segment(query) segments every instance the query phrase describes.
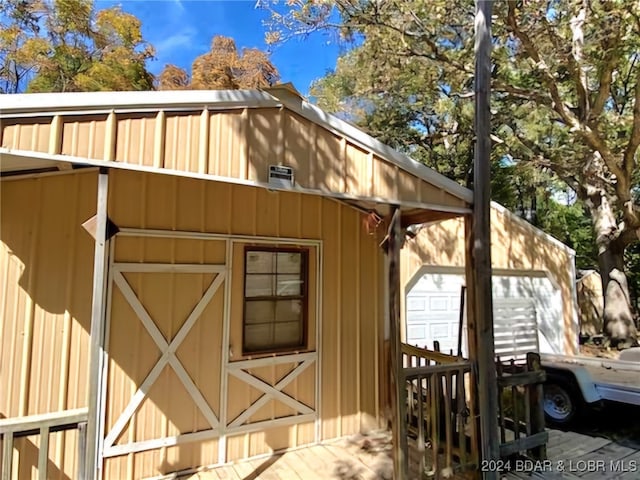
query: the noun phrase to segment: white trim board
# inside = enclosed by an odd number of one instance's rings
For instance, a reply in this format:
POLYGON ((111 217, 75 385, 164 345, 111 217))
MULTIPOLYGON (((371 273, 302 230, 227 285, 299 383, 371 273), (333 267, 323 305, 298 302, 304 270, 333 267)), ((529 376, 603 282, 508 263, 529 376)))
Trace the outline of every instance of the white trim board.
POLYGON ((45 93, 31 94, 20 94, 3 96, 0 103, 0 110, 4 117, 30 113, 42 116, 50 116, 56 113, 67 114, 71 111, 84 113, 88 111, 106 113, 123 110, 130 111, 139 111, 143 109, 161 110, 172 109, 176 110, 214 108, 222 109, 258 107, 279 107, 282 102, 266 92, 257 90, 185 90, 183 91, 156 91, 88 92, 45 93))
POLYGON ((348 201, 359 201, 387 205, 395 204, 412 209, 420 209, 459 214, 468 214, 472 211, 470 207, 463 207, 421 202, 401 201, 397 199, 392 199, 373 196, 363 196, 325 190, 311 189, 295 186, 288 188, 281 188, 262 182, 189 171, 171 169, 113 161, 72 156, 61 154, 53 154, 24 150, 9 149, 5 147, 0 147, 0 160, 4 157, 15 159, 24 159, 25 161, 40 160, 48 166, 48 162, 58 162, 62 164, 66 164, 99 167, 106 167, 121 170, 166 175, 225 183, 266 189, 275 192, 288 192, 312 195, 348 201))
POLYGON ((132 228, 122 227, 116 235, 119 236, 149 238, 164 238, 194 240, 208 240, 212 241, 229 240, 235 243, 258 243, 281 244, 297 244, 307 246, 319 246, 324 242, 320 239, 315 239, 284 237, 256 236, 200 232, 171 230, 132 228))
POLYGON ((226 270, 224 265, 209 265, 207 271, 216 273, 208 287, 173 338, 167 341, 123 275, 123 271, 153 273, 151 272, 203 273, 203 265, 198 264, 194 265, 179 264, 177 269, 172 269, 170 264, 146 264, 146 268, 141 268, 142 264, 131 264, 113 263, 113 272, 110 276, 162 354, 104 438, 103 443, 102 457, 114 456, 183 443, 217 437, 219 433, 219 420, 197 386, 191 378, 176 355, 176 351, 204 310, 226 279, 226 270), (151 440, 120 445, 116 445, 116 441, 146 398, 149 391, 166 366, 171 367, 202 414, 212 428, 201 432, 181 434, 175 437, 160 438, 151 440))

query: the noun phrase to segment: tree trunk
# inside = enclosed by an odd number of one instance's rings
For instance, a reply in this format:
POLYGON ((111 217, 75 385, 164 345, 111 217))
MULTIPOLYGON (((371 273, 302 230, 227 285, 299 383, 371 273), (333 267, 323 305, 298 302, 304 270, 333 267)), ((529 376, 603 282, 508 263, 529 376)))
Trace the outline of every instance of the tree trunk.
POLYGON ((621 241, 619 228, 608 197, 600 190, 594 188, 586 203, 592 216, 598 250, 598 259, 603 288, 604 306, 603 321, 604 333, 613 347, 624 348, 637 344, 637 331, 634 321, 627 278, 624 272, 624 245, 621 241))
POLYGON ((623 268, 623 250, 611 245, 607 249, 601 252, 598 258, 603 287, 604 303, 604 333, 609 339, 612 346, 622 348, 632 346, 637 343, 637 330, 634 322, 627 278, 623 268))

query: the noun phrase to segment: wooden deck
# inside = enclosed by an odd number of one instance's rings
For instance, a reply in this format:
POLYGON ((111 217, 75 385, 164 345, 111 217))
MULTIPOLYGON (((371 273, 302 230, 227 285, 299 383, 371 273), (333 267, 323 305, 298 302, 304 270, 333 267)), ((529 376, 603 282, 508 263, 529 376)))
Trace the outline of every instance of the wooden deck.
MULTIPOLYGON (((180 477, 181 480, 315 480, 327 479, 350 480, 387 480, 392 478, 392 463, 390 457, 389 435, 383 433, 370 436, 359 436, 321 445, 317 445, 263 458, 239 462, 235 464, 180 477)), ((501 480, 521 480, 525 479, 544 480, 593 480, 597 479, 636 480, 640 478, 640 449, 623 446, 604 438, 593 437, 577 433, 549 430, 548 462, 536 466, 538 471, 531 471, 531 465, 524 464, 512 465, 513 471, 501 475, 501 480)), ((459 474, 448 479, 459 480, 475 478, 470 471, 467 475, 459 474)), ((420 479, 414 468, 410 480, 420 479)), ((416 452, 411 450, 410 455, 414 461, 416 452)))
POLYGON ((385 433, 369 436, 358 436, 329 443, 294 450, 264 458, 249 460, 180 478, 182 480, 310 480, 333 479, 358 480, 392 479, 389 435, 385 433))
POLYGON ((523 465, 518 465, 515 469, 502 477, 506 480, 537 479, 552 480, 593 480, 597 479, 636 480, 640 478, 640 450, 622 445, 605 438, 589 436, 573 432, 566 432, 555 430, 549 430, 549 440, 547 446, 548 461, 538 466, 537 471, 532 472, 523 465))

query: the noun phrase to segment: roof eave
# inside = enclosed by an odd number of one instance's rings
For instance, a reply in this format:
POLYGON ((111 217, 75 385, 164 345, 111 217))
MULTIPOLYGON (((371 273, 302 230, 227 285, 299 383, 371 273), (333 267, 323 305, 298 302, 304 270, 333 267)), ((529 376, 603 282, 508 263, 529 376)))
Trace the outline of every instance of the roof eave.
POLYGON ((88 110, 108 111, 146 109, 174 109, 186 108, 215 109, 284 107, 368 150, 422 180, 444 190, 470 205, 473 203, 473 192, 450 179, 386 145, 349 123, 323 111, 305 100, 288 87, 263 90, 203 90, 112 92, 80 92, 4 95, 0 97, 0 115, 12 115, 36 113, 47 114, 88 110))

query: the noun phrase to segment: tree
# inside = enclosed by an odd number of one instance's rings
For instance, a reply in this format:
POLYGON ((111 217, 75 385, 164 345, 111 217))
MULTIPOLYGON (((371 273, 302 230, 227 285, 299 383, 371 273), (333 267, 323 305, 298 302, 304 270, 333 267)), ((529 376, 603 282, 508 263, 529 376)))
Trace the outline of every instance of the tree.
POLYGON ((157 86, 158 90, 184 90, 189 88, 190 82, 189 75, 184 69, 172 64, 167 64, 157 78, 157 86))
POLYGON ((265 88, 273 85, 280 79, 276 68, 269 59, 268 54, 257 49, 244 49, 240 55, 233 39, 222 36, 215 36, 212 41, 211 50, 196 58, 192 65, 191 79, 186 71, 174 65, 167 65, 160 74, 158 80, 158 90, 170 90, 190 88, 195 89, 250 89, 265 88))
POLYGON ((37 69, 38 65, 45 59, 49 49, 49 43, 39 35, 41 30, 39 22, 41 16, 39 13, 43 7, 39 2, 26 0, 9 0, 0 4, 0 93, 17 93, 23 90, 28 80, 37 69))
POLYGON ((9 0, 1 6, 3 30, 0 36, 0 84, 4 93, 13 93, 25 90, 33 92, 121 90, 147 90, 152 88, 153 78, 146 68, 146 61, 153 57, 154 51, 150 44, 144 41, 141 34, 141 23, 136 17, 116 7, 95 11, 93 0, 59 0, 51 1, 9 0))
MULTIPOLYGON (((638 148, 640 140, 640 7, 638 2, 584 0, 515 1, 495 2, 493 27, 494 37, 493 102, 494 165, 512 164, 530 172, 532 168, 571 187, 591 217, 605 296, 604 327, 613 344, 628 345, 637 337, 624 267, 624 250, 640 240, 640 204, 633 194, 639 190, 638 148)), ((323 28, 337 28, 353 47, 339 62, 335 72, 318 83, 314 92, 330 110, 344 110, 384 139, 385 132, 411 154, 428 156, 430 163, 460 165, 460 158, 471 154, 472 131, 469 116, 473 77, 473 2, 418 1, 299 0, 291 3, 287 12, 273 10, 272 23, 267 38, 277 42, 323 28)))

